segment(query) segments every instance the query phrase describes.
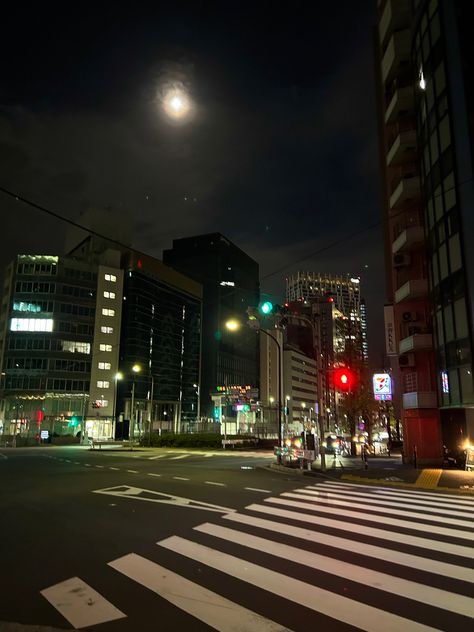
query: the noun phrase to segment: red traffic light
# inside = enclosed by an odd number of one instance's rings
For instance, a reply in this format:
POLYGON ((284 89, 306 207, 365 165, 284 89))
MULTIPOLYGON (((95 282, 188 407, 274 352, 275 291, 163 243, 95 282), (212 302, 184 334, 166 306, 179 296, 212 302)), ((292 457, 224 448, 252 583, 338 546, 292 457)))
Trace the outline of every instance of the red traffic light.
POLYGON ((356 377, 353 371, 345 367, 341 367, 336 369, 334 373, 334 386, 338 389, 344 391, 350 391, 354 386, 356 382, 356 377))

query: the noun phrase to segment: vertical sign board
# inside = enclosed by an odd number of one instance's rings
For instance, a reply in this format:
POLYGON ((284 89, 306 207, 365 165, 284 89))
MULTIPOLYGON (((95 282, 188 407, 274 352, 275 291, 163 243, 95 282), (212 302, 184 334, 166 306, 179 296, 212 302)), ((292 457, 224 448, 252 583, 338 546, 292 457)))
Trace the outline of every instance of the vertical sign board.
POLYGON ((389 356, 397 355, 398 352, 396 344, 395 328, 394 311, 393 305, 385 305, 384 308, 385 337, 386 349, 386 354, 389 356))
POLYGON ((392 400, 392 386, 390 374, 384 373, 378 374, 373 374, 373 385, 374 399, 376 400, 383 401, 392 400))

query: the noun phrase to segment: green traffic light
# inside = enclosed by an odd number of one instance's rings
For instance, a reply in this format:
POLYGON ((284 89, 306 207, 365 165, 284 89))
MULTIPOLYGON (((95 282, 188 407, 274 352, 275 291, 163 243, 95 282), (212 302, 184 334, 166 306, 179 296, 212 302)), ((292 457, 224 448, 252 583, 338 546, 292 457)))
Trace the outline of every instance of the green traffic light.
POLYGON ((262 303, 259 308, 261 312, 261 313, 266 314, 272 313, 273 305, 270 301, 266 301, 262 303))

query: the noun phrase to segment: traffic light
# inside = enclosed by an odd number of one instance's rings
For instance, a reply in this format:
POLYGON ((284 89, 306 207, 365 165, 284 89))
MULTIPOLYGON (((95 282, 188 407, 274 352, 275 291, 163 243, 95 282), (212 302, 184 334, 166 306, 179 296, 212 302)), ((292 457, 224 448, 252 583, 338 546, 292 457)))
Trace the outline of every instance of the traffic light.
POLYGON ((273 309, 273 304, 269 301, 265 301, 259 304, 259 311, 264 315, 268 315, 272 313, 273 309))
POLYGON ((348 392, 352 390, 356 383, 356 377, 354 372, 350 369, 346 367, 338 367, 334 372, 334 387, 341 391, 348 392))

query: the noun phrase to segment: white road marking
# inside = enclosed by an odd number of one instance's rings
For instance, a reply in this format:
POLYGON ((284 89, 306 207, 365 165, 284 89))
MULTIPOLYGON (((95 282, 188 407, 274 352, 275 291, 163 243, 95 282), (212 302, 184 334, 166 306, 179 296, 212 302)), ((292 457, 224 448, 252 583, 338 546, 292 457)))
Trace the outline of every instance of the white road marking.
MULTIPOLYGON (((431 514, 426 514, 410 511, 406 511, 397 507, 396 513, 393 509, 387 507, 371 504, 367 501, 361 499, 357 502, 356 500, 347 500, 339 499, 337 494, 333 494, 334 498, 332 497, 328 499, 308 497, 306 500, 308 509, 315 504, 318 508, 321 501, 326 502, 334 507, 344 507, 348 509, 361 509, 365 511, 371 511, 385 514, 401 516, 440 523, 469 528, 469 524, 465 520, 452 518, 452 520, 444 516, 439 516, 431 514)), ((301 494, 290 492, 283 492, 280 496, 301 499, 301 494)))
POLYGON ((146 457, 150 460, 155 460, 166 457, 166 454, 162 454, 154 456, 150 457, 146 457))
POLYGON ((217 486, 226 486, 226 484, 220 482, 206 481, 205 480, 205 484, 207 484, 217 486))
MULTIPOLYGON (((298 512, 263 505, 251 504, 245 508, 248 510, 273 516, 278 516, 289 519, 314 525, 334 528, 352 533, 390 541, 458 556, 472 559, 472 548, 447 542, 438 541, 379 528, 328 518, 317 515, 305 514, 298 512)), ((386 520, 381 520, 384 524, 388 524, 386 520)), ((333 510, 327 513, 334 514, 333 510)))
POLYGON ((74 577, 40 591, 40 594, 48 600, 74 628, 82 628, 127 617, 124 613, 119 610, 91 587, 78 577, 74 577))
POLYGON ((276 542, 270 540, 218 525, 207 523, 195 526, 194 530, 258 551, 263 551, 268 554, 306 566, 310 568, 330 574, 383 591, 469 617, 473 615, 473 602, 471 598, 441 589, 374 570, 285 544, 276 542))
POLYGON ((110 471, 111 470, 119 471, 119 468, 115 467, 109 467, 110 471))
POLYGON ((71 461, 67 459, 64 459, 65 462, 71 463, 71 461))
POLYGON ((265 493, 271 493, 271 490, 262 489, 250 487, 246 487, 243 489, 250 491, 260 492, 265 493))
POLYGON ((178 536, 172 536, 157 543, 163 547, 255 586, 310 609, 359 628, 362 621, 365 632, 401 632, 434 632, 435 629, 405 618, 345 597, 294 578, 286 577, 282 578, 282 574, 236 557, 184 539, 178 536))
POLYGON ((149 476, 160 477, 161 477, 161 474, 152 473, 148 473, 149 476))
POLYGON ((175 460, 188 458, 191 455, 189 454, 181 454, 183 455, 174 456, 176 457, 172 457, 168 460, 175 460))
POLYGON ((127 469, 126 471, 130 473, 139 473, 138 471, 134 470, 127 469))
POLYGON ((91 467, 91 464, 85 463, 84 465, 87 467, 91 467))
POLYGON ((185 477, 173 476, 172 478, 176 480, 178 480, 189 481, 190 479, 185 477))
POLYGON ((324 484, 332 485, 336 487, 342 486, 354 488, 364 488, 370 490, 381 490, 388 493, 406 494, 409 497, 413 495, 420 496, 430 496, 431 498, 438 499, 446 498, 453 502, 459 502, 472 504, 474 501, 464 496, 455 493, 447 494, 436 492, 419 491, 415 489, 395 489, 388 487, 371 485, 359 484, 342 482, 340 483, 327 480, 324 484))
POLYGON ((239 632, 256 630, 263 632, 284 632, 288 629, 213 592, 139 555, 132 553, 108 563, 111 567, 154 592, 177 607, 202 621, 215 630, 239 632))
POLYGON ((349 502, 360 502, 365 504, 378 505, 382 505, 399 509, 412 509, 434 513, 442 515, 462 517, 468 520, 473 518, 468 509, 465 511, 454 510, 444 506, 440 508, 430 503, 421 500, 414 503, 403 502, 403 504, 395 499, 388 499, 370 496, 365 493, 361 493, 350 491, 343 491, 337 492, 333 491, 308 489, 309 488, 295 490, 300 494, 308 497, 317 496, 324 500, 325 498, 346 500, 349 502))
MULTIPOLYGON (((472 542, 472 533, 467 531, 442 527, 420 523, 378 515, 371 513, 366 508, 366 512, 359 512, 354 509, 338 509, 336 514, 354 519, 380 523, 424 532, 435 533, 439 535, 464 539, 472 542)), ((335 512, 334 507, 327 507, 320 505, 313 506, 306 502, 301 502, 289 500, 282 498, 268 498, 263 501, 300 509, 304 509, 334 515, 335 512)), ((393 515, 393 510, 390 511, 393 515)))
POLYGON ((105 468, 104 467, 103 465, 97 465, 94 467, 101 469, 105 468))
POLYGON ((125 485, 108 488, 93 490, 93 493, 102 494, 142 501, 173 505, 193 509, 198 509, 220 513, 227 513, 235 511, 235 509, 222 506, 197 500, 176 496, 172 494, 125 485))
POLYGON ((206 453, 201 456, 203 456, 207 458, 210 457, 214 456, 214 454, 212 453, 206 453))
POLYGON ((355 553, 420 570, 474 583, 474 574, 472 569, 390 549, 345 538, 285 524, 283 531, 281 523, 237 513, 222 516, 228 520, 239 523, 278 533, 284 532, 286 535, 346 551, 350 550, 355 553))
POLYGON ((8 460, 8 457, 5 455, 1 453, 0 452, 0 457, 4 459, 4 460, 8 460))

